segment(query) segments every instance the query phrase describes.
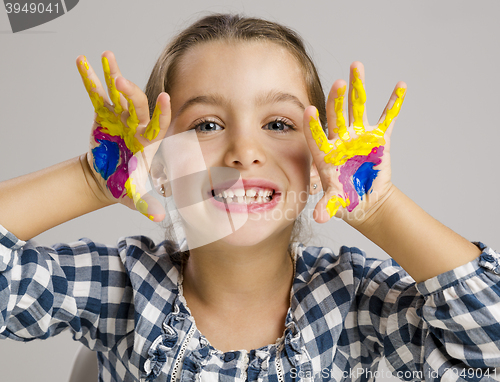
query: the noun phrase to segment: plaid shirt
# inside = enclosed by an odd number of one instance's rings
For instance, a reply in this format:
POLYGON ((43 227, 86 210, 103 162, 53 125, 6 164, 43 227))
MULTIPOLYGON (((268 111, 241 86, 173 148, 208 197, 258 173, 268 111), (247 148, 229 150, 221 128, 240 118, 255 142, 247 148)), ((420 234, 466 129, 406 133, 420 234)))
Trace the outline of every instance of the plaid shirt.
POLYGON ((183 298, 181 265, 173 260, 167 243, 156 245, 145 236, 122 238, 116 247, 109 247, 84 239, 74 243, 43 247, 19 240, 0 225, 0 337, 24 341, 47 338, 69 328, 75 339, 98 352, 100 381, 322 381, 338 380, 372 381, 377 374, 379 360, 384 356, 394 375, 405 380, 493 380, 500 362, 500 255, 478 243, 483 253, 470 263, 418 284, 392 260, 367 259, 360 249, 342 247, 338 255, 327 248, 294 245, 295 275, 284 335, 273 344, 251 351, 242 350, 223 353, 214 348, 198 330, 183 298))

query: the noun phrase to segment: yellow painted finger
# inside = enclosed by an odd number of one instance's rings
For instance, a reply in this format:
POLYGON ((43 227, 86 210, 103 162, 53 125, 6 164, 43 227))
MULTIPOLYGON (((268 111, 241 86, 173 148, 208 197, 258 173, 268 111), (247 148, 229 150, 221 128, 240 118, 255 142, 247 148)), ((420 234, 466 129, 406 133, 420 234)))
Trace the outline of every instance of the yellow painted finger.
POLYGON ((89 66, 87 61, 85 57, 79 62, 77 66, 85 87, 96 112, 100 108, 104 106, 104 100, 102 96, 98 94, 96 85, 93 80, 90 79, 88 75, 89 66))
POLYGON ((111 125, 120 124, 120 121, 118 117, 106 107, 103 97, 98 93, 96 83, 91 79, 90 79, 88 74, 89 66, 87 61, 85 57, 79 62, 78 69, 90 98, 97 116, 96 121, 106 128, 105 124, 111 125))
POLYGON ((122 93, 128 103, 128 108, 129 116, 127 119, 127 124, 130 129, 133 130, 134 135, 136 131, 139 124, 139 120, 132 100, 124 93, 122 93))
POLYGON ((319 114, 316 110, 316 117, 311 116, 310 118, 309 125, 312 136, 316 143, 319 149, 326 154, 327 154, 335 147, 329 143, 327 138, 323 130, 319 121, 319 114))
POLYGON ((136 186, 132 177, 129 177, 125 184, 125 188, 128 196, 132 199, 137 210, 151 220, 153 220, 154 216, 148 214, 148 204, 145 200, 141 198, 141 194, 136 191, 136 186))
POLYGON ((359 79, 360 74, 358 69, 354 67, 353 71, 352 90, 351 96, 353 119, 353 127, 357 135, 361 135, 365 131, 363 121, 364 110, 364 106, 366 101, 366 93, 362 82, 360 78, 359 79))
POLYGON ((135 120, 131 119, 132 128, 127 126, 122 122, 119 114, 116 114, 105 105, 103 97, 98 93, 96 84, 90 79, 88 74, 89 66, 86 59, 79 61, 78 68, 86 89, 92 102, 95 111, 97 115, 96 122, 103 127, 103 133, 106 133, 112 136, 121 136, 124 140, 127 146, 132 152, 134 154, 144 148, 135 137, 136 127, 135 120))
POLYGON ((393 119, 399 114, 404 98, 406 92, 406 88, 397 88, 395 92, 397 97, 394 103, 391 108, 392 109, 387 109, 384 121, 380 123, 374 131, 374 133, 383 136, 390 125, 393 119))
POLYGON ((338 134, 339 138, 343 141, 351 139, 347 130, 344 116, 343 112, 344 108, 344 96, 346 89, 346 84, 342 87, 337 89, 337 96, 334 100, 334 108, 336 115, 336 127, 333 131, 338 134))
POLYGON ((114 110, 117 115, 123 112, 123 109, 120 103, 120 92, 116 89, 115 82, 115 78, 111 77, 109 63, 107 57, 102 57, 102 64, 105 78, 111 100, 114 106, 114 110))
POLYGON ((160 131, 160 124, 159 120, 162 113, 158 102, 157 102, 153 113, 151 121, 150 121, 144 134, 144 137, 150 141, 155 140, 158 135, 160 131))
POLYGON ((350 202, 348 198, 347 197, 345 201, 342 197, 336 195, 329 199, 326 208, 330 216, 330 218, 333 217, 341 206, 344 208, 350 204, 350 202))

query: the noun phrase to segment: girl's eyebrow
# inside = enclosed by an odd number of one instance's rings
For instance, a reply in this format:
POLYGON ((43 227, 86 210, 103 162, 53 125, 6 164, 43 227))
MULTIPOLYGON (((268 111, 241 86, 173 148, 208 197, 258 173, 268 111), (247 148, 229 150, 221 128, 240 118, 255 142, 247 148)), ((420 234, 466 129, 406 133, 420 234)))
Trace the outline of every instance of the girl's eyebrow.
MULTIPOLYGON (((256 102, 257 106, 263 106, 267 104, 271 104, 283 102, 290 102, 292 103, 303 111, 305 110, 305 107, 298 97, 292 94, 279 91, 272 91, 269 92, 256 97, 256 102)), ((195 105, 200 104, 219 106, 227 106, 231 105, 231 101, 227 98, 218 94, 211 94, 207 95, 202 95, 191 98, 182 105, 177 112, 175 118, 176 118, 189 108, 195 105)))

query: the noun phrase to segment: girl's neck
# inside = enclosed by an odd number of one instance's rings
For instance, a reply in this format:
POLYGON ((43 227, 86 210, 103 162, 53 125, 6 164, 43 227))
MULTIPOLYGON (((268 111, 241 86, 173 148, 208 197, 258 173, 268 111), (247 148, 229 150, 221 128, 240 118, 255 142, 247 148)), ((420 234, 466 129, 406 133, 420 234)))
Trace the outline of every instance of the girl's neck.
POLYGON ((188 305, 192 303, 201 304, 208 309, 227 310, 240 309, 253 309, 268 303, 272 300, 289 303, 289 299, 294 267, 289 248, 290 234, 286 233, 279 238, 272 237, 253 246, 245 247, 230 246, 225 243, 215 243, 192 250, 188 261, 184 268, 184 275, 183 287, 185 296, 188 301, 188 305))

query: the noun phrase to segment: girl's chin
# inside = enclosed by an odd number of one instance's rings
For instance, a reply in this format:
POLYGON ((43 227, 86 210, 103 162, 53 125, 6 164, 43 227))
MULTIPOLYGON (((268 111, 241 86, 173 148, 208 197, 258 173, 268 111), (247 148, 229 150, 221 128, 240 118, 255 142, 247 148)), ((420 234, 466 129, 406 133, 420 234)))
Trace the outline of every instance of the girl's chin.
POLYGON ((269 221, 256 221, 251 219, 251 214, 249 214, 249 218, 245 224, 235 231, 230 234, 223 237, 219 240, 217 242, 221 244, 237 247, 248 247, 255 246, 263 242, 270 240, 278 240, 283 233, 288 241, 293 225, 293 221, 286 225, 282 224, 285 222, 269 221), (286 231, 289 231, 287 236, 286 231))
MULTIPOLYGON (((225 243, 232 246, 251 246, 256 245, 274 236, 279 236, 283 232, 291 229, 299 211, 294 209, 284 210, 281 202, 273 208, 242 213, 215 208, 213 203, 206 202, 179 210, 183 223, 189 247, 194 249, 215 242, 225 243)), ((301 206, 294 206, 301 210, 301 206)))

